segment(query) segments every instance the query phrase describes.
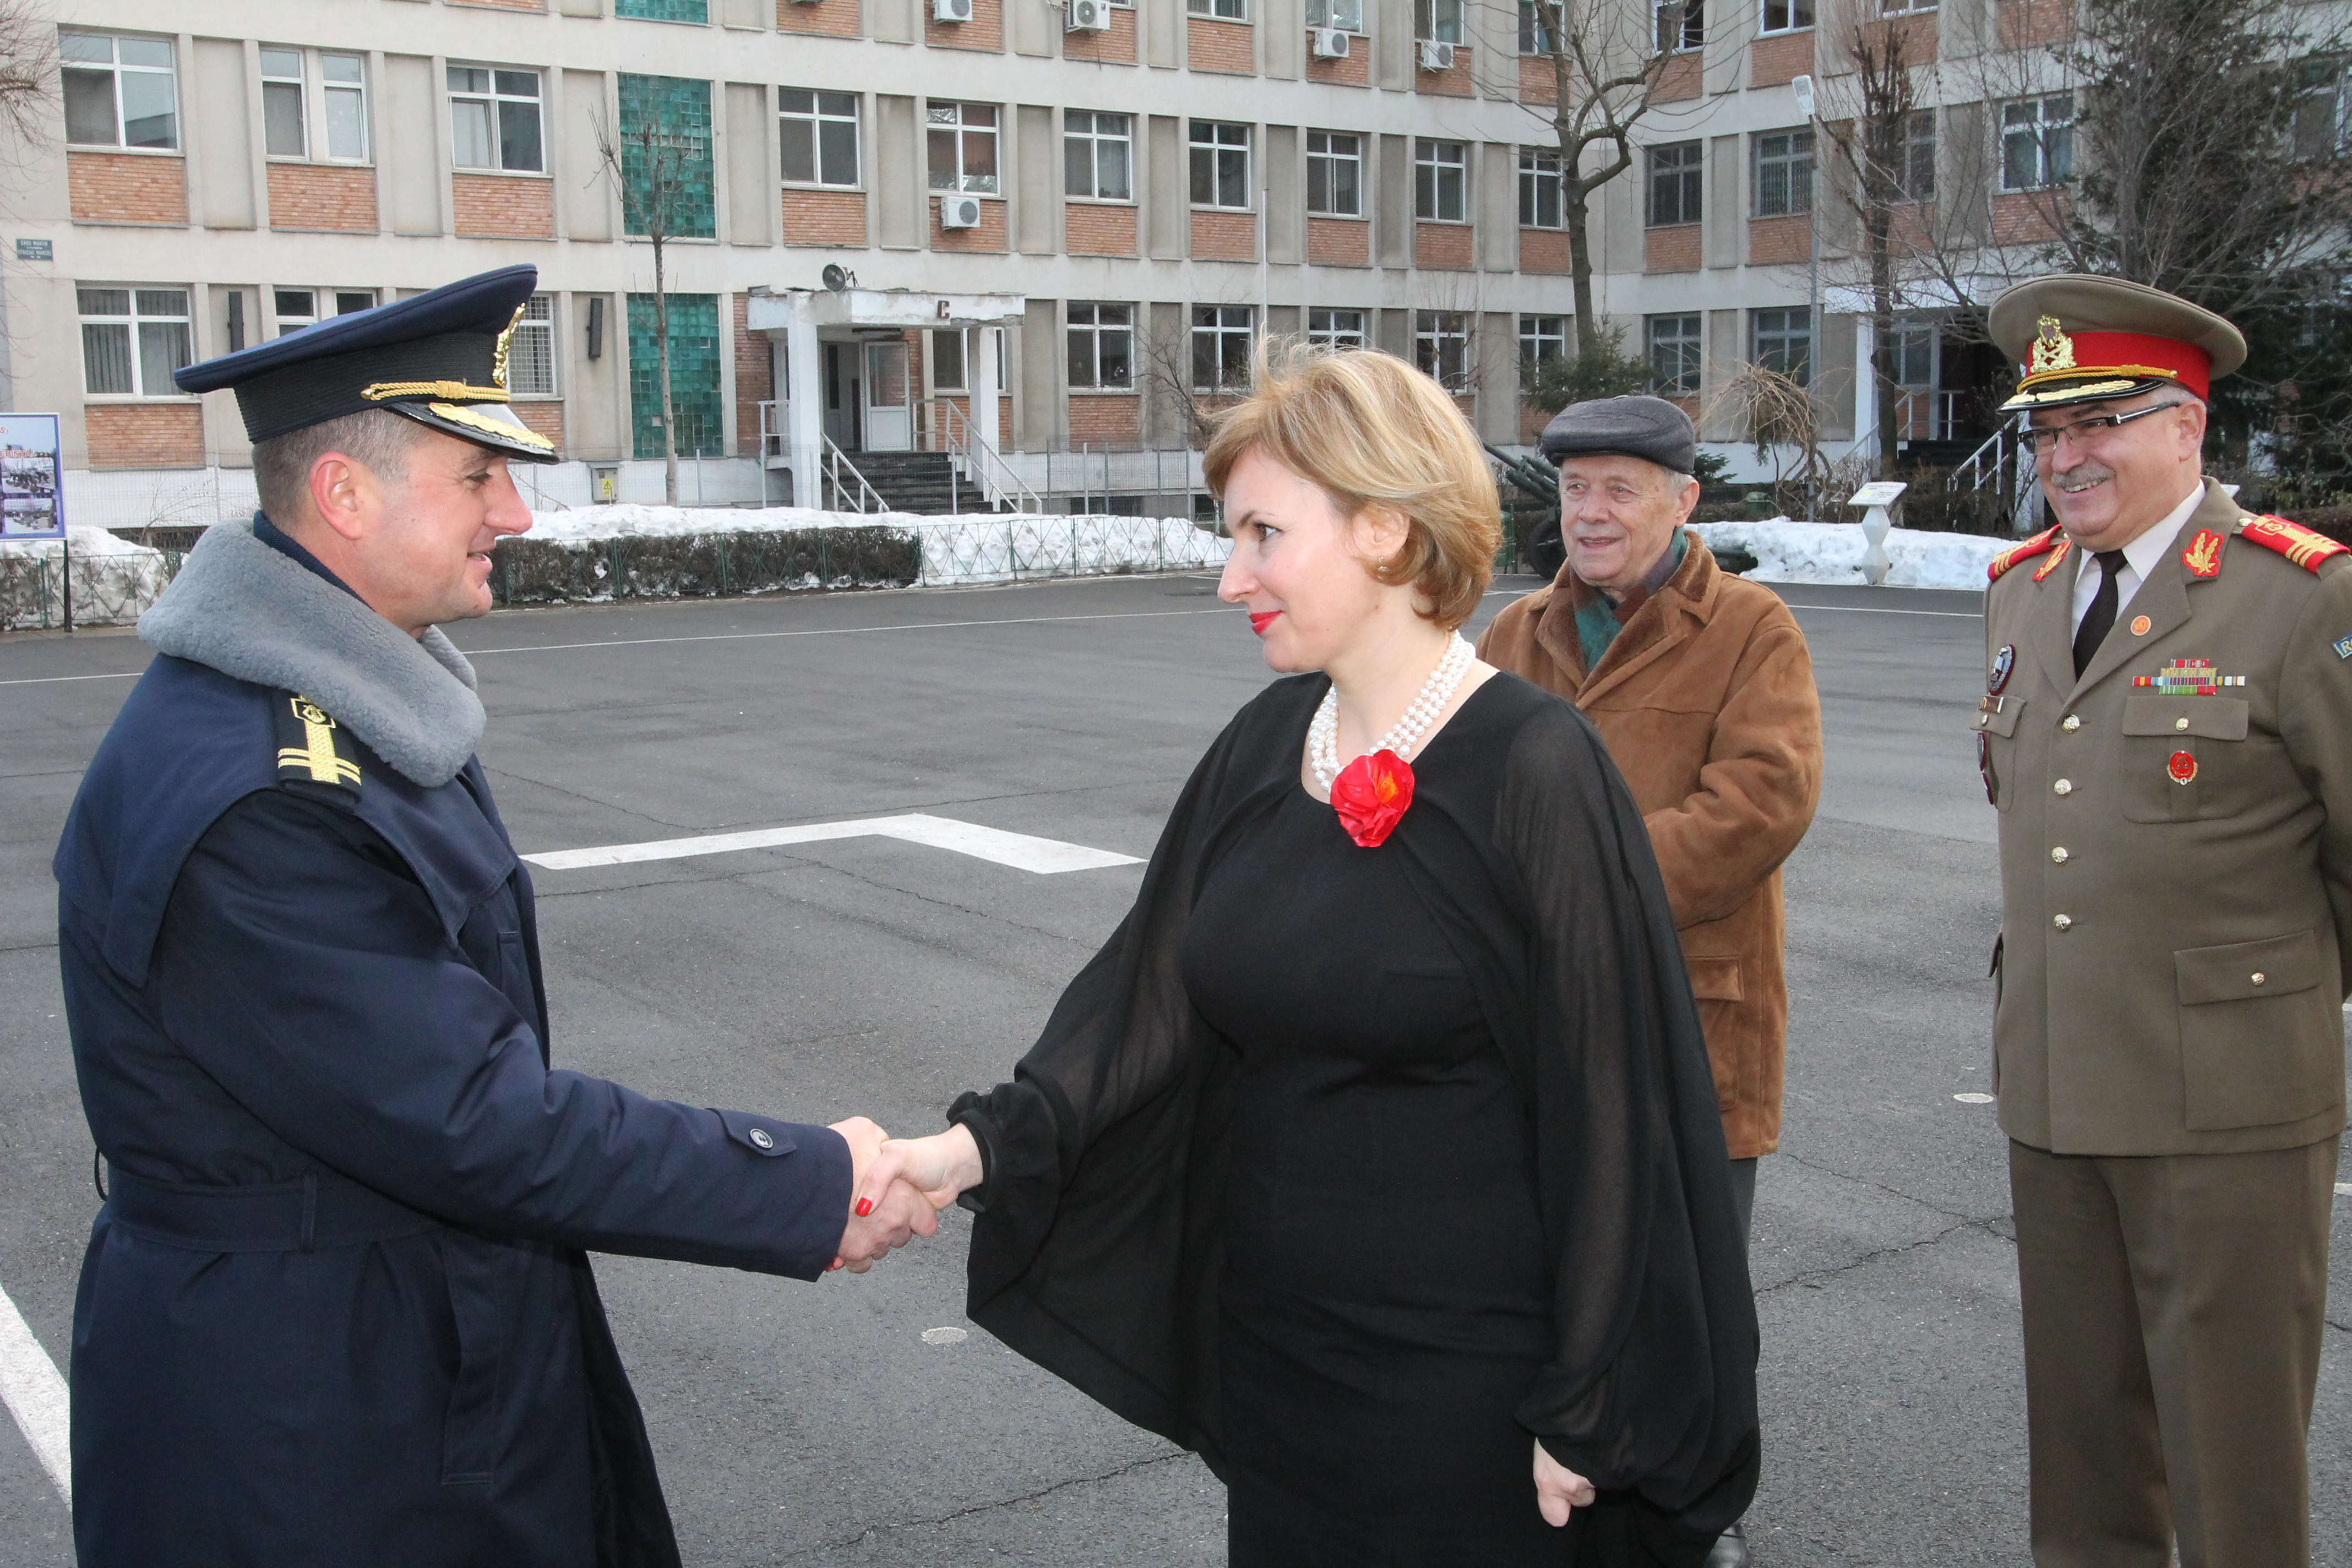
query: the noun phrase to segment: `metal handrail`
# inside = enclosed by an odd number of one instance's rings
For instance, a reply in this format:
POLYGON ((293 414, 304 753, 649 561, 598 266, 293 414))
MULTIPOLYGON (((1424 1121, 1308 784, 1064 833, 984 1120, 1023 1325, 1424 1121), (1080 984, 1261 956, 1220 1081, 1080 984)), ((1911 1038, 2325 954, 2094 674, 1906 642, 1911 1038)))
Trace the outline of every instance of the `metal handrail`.
POLYGON ((824 447, 823 468, 831 484, 838 510, 866 514, 890 510, 887 503, 829 437, 821 437, 824 447), (841 480, 844 471, 856 482, 856 490, 847 490, 841 480))
POLYGON ((1947 491, 1992 489, 2009 502, 2012 516, 2012 531, 2021 534, 2030 531, 2037 499, 2034 488, 2036 465, 2031 444, 2013 427, 2000 427, 1946 477, 1947 491))
POLYGON ((1893 410, 1898 437, 1938 441, 1949 439, 1958 426, 1960 402, 1966 395, 1956 390, 1915 388, 1902 391, 1895 399, 1893 410))
POLYGON ((938 432, 947 453, 979 488, 992 505, 1011 503, 1013 510, 1038 513, 1047 510, 1043 497, 1022 479, 995 447, 979 440, 971 416, 949 397, 933 397, 919 400, 923 408, 940 412, 938 432))

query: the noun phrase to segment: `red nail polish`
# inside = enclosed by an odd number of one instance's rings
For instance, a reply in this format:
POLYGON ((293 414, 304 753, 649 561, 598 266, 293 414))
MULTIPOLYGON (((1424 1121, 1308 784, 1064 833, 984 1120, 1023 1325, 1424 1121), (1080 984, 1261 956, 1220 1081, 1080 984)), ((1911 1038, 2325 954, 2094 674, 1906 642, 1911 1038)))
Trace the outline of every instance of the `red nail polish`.
POLYGON ((870 1215, 874 1209, 874 1202, 869 1198, 860 1197, 856 1205, 855 1213, 859 1218, 870 1215))

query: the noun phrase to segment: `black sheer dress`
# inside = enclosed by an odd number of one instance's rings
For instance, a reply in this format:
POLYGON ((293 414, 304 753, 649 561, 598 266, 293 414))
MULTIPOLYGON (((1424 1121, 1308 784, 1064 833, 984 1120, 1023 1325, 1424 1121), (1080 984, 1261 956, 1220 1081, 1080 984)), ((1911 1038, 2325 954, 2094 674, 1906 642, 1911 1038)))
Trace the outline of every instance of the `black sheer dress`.
POLYGON ((1236 1568, 1694 1564, 1751 1497, 1757 1470, 1756 1328, 1710 1072, 1645 828, 1591 728, 1570 706, 1507 674, 1474 691, 1421 758, 1412 807, 1383 846, 1360 849, 1297 780, 1301 744, 1324 678, 1279 680, 1244 709, 1203 760, 1172 813, 1129 917, 1069 988, 1013 1080, 951 1109, 982 1146, 968 1310, 976 1322, 1129 1419, 1199 1451, 1227 1483, 1236 1568), (1604 1489, 1602 1504, 1556 1531, 1536 1510, 1529 1436, 1604 1489))

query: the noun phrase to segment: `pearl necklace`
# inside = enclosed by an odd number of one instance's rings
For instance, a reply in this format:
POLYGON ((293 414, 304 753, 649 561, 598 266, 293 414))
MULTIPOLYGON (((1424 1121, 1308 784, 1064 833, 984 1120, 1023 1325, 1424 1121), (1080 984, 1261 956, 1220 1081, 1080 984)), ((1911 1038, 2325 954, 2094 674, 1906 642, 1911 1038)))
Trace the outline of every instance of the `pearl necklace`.
MULTIPOLYGON (((1425 732, 1449 703, 1475 658, 1473 646, 1457 632, 1416 699, 1396 723, 1370 751, 1388 750, 1408 761, 1425 732)), ((1328 690, 1309 727, 1307 760, 1320 787, 1328 794, 1342 768, 1337 756, 1338 694, 1336 685, 1328 690)))

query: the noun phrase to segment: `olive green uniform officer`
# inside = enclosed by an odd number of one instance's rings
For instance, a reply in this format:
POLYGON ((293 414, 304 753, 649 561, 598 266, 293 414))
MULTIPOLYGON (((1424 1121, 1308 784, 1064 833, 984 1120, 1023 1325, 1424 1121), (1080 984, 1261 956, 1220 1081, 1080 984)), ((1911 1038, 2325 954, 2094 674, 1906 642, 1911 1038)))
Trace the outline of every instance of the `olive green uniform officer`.
POLYGON ((2318 1365, 2338 1136, 2346 1125, 2342 1004, 2352 966, 2352 566, 2340 547, 2293 523, 2249 515, 2200 474, 2208 379, 2243 362, 2243 341, 2226 321, 2168 295, 2119 279, 2063 276, 2014 287, 1991 307, 1991 335, 2029 371, 2009 408, 2031 415, 2043 490, 2063 523, 1996 560, 1986 603, 1989 690, 1973 721, 1988 791, 1998 809, 2003 900, 1994 1045, 2000 1126, 2009 1135, 2026 1349, 2034 1561, 2043 1568, 2168 1568, 2176 1542, 2183 1568, 2308 1563, 2306 1436, 2318 1365))

